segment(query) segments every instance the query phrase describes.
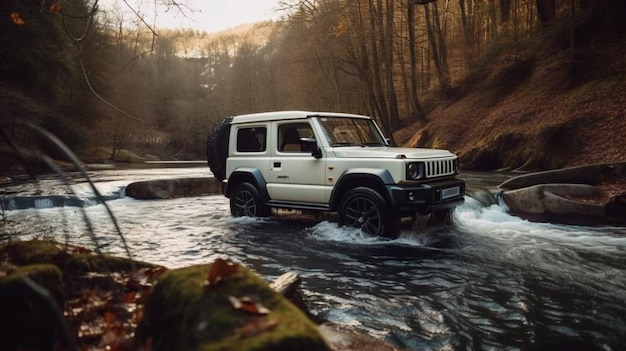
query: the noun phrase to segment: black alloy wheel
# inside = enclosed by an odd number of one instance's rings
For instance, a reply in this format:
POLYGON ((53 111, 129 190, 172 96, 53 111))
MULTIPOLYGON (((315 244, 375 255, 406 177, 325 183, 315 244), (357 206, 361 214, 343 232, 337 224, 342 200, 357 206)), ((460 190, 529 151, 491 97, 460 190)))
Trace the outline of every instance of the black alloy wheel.
POLYGON ((269 215, 270 209, 263 203, 257 190, 252 184, 244 182, 237 186, 230 199, 230 205, 231 215, 235 217, 247 216, 250 217, 265 217, 269 215))
POLYGON ((400 216, 388 212, 385 201, 380 194, 370 188, 362 187, 358 187, 347 192, 339 209, 338 218, 339 225, 344 225, 361 229, 364 233, 375 236, 379 236, 396 237, 400 221, 400 216))

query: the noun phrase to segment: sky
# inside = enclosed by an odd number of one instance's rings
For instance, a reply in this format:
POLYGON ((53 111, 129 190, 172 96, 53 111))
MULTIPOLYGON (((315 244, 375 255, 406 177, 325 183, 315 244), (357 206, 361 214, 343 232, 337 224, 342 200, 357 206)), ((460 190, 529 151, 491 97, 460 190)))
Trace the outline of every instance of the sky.
MULTIPOLYGON (((217 32, 243 24, 256 22, 279 18, 280 13, 275 12, 279 5, 279 0, 185 0, 191 11, 186 11, 187 18, 173 9, 166 12, 164 8, 159 8, 157 11, 156 28, 191 28, 212 33, 217 32)), ((148 16, 155 12, 147 7, 155 2, 152 0, 126 0, 136 10, 140 9, 148 16)), ((99 0, 100 9, 108 10, 117 7, 127 10, 128 6, 121 0, 99 0)), ((147 22, 152 24, 152 18, 146 18, 147 22)))

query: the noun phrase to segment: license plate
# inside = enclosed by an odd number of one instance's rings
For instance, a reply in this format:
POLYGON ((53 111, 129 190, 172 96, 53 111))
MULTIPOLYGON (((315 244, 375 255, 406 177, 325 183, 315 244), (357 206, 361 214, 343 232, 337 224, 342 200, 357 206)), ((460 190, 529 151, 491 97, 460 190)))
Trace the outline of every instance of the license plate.
POLYGON ((441 200, 442 200, 453 197, 458 196, 461 194, 461 190, 459 186, 456 187, 441 189, 441 200))

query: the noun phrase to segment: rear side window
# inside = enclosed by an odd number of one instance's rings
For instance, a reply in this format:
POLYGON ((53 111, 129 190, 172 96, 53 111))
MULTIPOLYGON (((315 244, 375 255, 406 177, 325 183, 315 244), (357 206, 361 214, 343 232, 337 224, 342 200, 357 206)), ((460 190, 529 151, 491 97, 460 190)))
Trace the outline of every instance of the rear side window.
POLYGON ((265 127, 253 127, 251 128, 242 128, 238 129, 237 134, 237 152, 262 152, 266 150, 266 135, 267 135, 265 127))

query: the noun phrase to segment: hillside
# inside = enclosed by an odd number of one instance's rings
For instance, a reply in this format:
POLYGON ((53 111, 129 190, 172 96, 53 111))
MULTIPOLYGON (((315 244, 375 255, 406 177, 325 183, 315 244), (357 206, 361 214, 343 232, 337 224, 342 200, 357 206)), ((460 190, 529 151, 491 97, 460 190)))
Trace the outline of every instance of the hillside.
POLYGON ((480 63, 471 77, 459 87, 453 97, 443 98, 430 105, 427 122, 415 124, 396 134, 396 139, 404 145, 412 147, 419 146, 447 148, 460 155, 462 167, 467 170, 515 170, 526 171, 552 169, 593 163, 626 161, 626 61, 626 40, 623 35, 608 35, 601 29, 582 23, 577 27, 575 59, 570 58, 569 35, 566 23, 550 31, 543 31, 528 42, 501 48, 480 63))

